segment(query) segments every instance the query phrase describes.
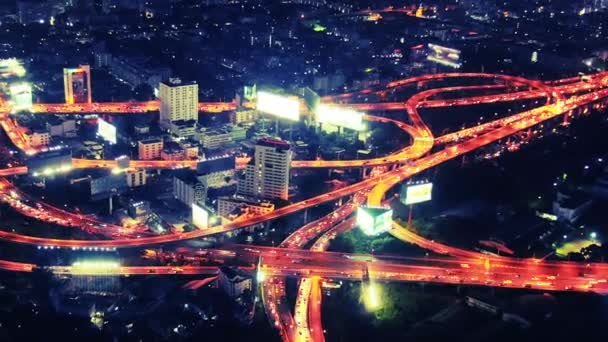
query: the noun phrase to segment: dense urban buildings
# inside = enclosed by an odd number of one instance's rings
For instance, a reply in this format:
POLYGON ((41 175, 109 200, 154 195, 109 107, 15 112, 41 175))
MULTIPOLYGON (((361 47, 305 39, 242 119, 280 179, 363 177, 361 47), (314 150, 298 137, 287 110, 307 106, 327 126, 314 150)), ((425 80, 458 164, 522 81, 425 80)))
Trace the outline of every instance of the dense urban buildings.
POLYGON ((0 0, 0 305, 0 340, 14 341, 64 340, 119 341, 443 341, 535 341, 606 340, 608 277, 608 226, 605 214, 608 204, 608 39, 608 2, 603 0, 536 0, 532 2, 476 0, 293 0, 289 1, 163 0, 0 0))

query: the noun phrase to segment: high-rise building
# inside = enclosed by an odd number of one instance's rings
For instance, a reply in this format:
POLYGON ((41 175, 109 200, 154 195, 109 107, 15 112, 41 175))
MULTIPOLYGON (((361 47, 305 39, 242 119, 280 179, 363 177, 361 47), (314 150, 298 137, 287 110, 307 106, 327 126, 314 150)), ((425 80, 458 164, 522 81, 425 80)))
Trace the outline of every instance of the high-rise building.
POLYGON ((82 103, 92 103, 91 74, 89 65, 81 65, 77 68, 64 68, 64 81, 65 101, 67 104, 82 103))
POLYGON ((251 163, 247 165, 244 178, 239 179, 237 191, 241 194, 255 196, 260 198, 288 200, 288 195, 290 172, 290 165, 292 160, 293 154, 289 143, 279 140, 266 138, 258 141, 255 147, 254 157, 251 163))
POLYGON ((172 78, 167 82, 161 82, 159 86, 160 110, 160 122, 163 127, 169 128, 172 122, 179 121, 198 121, 198 86, 195 82, 185 83, 177 78, 172 78))

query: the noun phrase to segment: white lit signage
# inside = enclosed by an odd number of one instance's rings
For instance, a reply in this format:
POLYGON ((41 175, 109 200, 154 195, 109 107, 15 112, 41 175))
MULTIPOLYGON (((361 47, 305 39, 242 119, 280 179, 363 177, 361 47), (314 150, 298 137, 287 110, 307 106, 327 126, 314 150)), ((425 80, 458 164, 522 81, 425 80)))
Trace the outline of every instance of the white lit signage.
POLYGON ((116 128, 115 126, 100 118, 98 120, 98 135, 104 139, 105 140, 113 144, 117 144, 116 132, 116 128))
POLYGON ((367 235, 373 236, 381 233, 390 230, 392 223, 393 210, 386 208, 359 207, 357 211, 357 223, 362 231, 367 235))
POLYGON ((204 229, 208 228, 209 222, 209 214, 207 210, 206 210, 201 206, 196 203, 192 203, 192 221, 193 225, 200 229, 204 229))
POLYGON ((441 46, 433 44, 428 44, 429 49, 431 50, 431 54, 427 55, 427 60, 450 67, 455 68, 459 68, 463 65, 460 60, 460 55, 461 51, 459 50, 441 46))
POLYGON ((30 84, 26 83, 18 83, 10 86, 11 101, 14 111, 31 110, 33 105, 32 98, 32 88, 30 84))
POLYGON ((298 122, 300 114, 300 102, 296 99, 267 92, 259 91, 257 95, 257 110, 269 114, 282 118, 298 122))
POLYGON ((363 122, 363 113, 347 108, 343 108, 326 105, 318 105, 316 112, 316 118, 319 123, 326 123, 359 131, 361 131, 365 129, 363 122))
POLYGON ((401 193, 401 200, 405 205, 409 205, 423 202, 430 201, 432 197, 432 191, 433 183, 425 183, 424 184, 410 185, 404 185, 406 188, 405 194, 401 193))

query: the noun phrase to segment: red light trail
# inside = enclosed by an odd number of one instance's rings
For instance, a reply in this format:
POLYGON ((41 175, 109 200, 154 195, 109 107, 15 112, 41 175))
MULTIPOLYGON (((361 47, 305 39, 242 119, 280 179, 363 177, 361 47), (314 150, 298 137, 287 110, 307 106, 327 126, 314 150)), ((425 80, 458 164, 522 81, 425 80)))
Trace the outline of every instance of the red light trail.
MULTIPOLYGON (((420 75, 389 83, 385 89, 376 91, 368 89, 359 92, 326 97, 322 101, 343 101, 370 94, 384 96, 395 88, 448 79, 470 78, 504 82, 500 84, 438 88, 419 92, 404 102, 344 105, 370 111, 405 110, 411 125, 391 119, 368 115, 367 120, 395 124, 413 137, 412 144, 386 157, 352 161, 294 161, 293 167, 368 168, 384 165, 397 165, 395 169, 309 199, 280 208, 270 213, 207 229, 177 234, 108 240, 69 240, 27 236, 4 231, 0 233, 0 239, 16 243, 67 248, 102 247, 122 248, 174 242, 228 232, 267 221, 354 194, 355 198, 331 214, 297 230, 279 248, 257 247, 249 254, 262 259, 262 271, 269 279, 264 282, 266 310, 281 330, 283 338, 290 341, 303 336, 318 341, 323 339, 320 317, 320 278, 361 279, 367 274, 371 278, 390 281, 416 281, 548 290, 570 290, 608 293, 608 264, 585 264, 487 256, 428 240, 396 224, 390 233, 400 239, 449 257, 439 258, 400 258, 384 256, 363 256, 371 261, 357 261, 347 254, 322 252, 336 233, 352 228, 352 219, 343 222, 366 195, 369 205, 379 205, 389 189, 418 173, 552 119, 571 116, 574 110, 607 99, 608 73, 588 76, 583 82, 573 78, 544 83, 513 76, 473 73, 420 75), (435 138, 418 113, 418 108, 429 107, 467 106, 476 104, 536 99, 547 98, 545 105, 510 116, 435 138), (526 87, 530 89, 507 93, 442 100, 432 98, 447 92, 526 87), (284 296, 284 276, 302 277, 296 303, 295 318, 286 310, 284 296), (311 251, 296 250, 321 234, 311 251), (433 147, 448 143, 455 144, 433 153, 429 153, 433 147)), ((141 113, 158 110, 158 101, 141 103, 119 103, 64 105, 36 105, 33 112, 72 113, 96 112, 103 113, 141 113)), ((26 215, 40 218, 42 214, 61 219, 64 225, 94 225, 98 222, 43 204, 38 207, 26 206, 14 197, 22 196, 8 181, 2 181, 2 199, 26 215)), ((210 266, 122 266, 116 273, 124 275, 153 274, 215 274, 217 268, 210 266)), ((40 150, 29 145, 21 127, 12 119, 2 114, 0 124, 16 147, 30 155, 40 150)), ((140 168, 195 167, 195 161, 132 161, 130 166, 140 168)), ((74 168, 116 168, 115 161, 94 161, 74 159, 74 168)), ((37 265, 0 260, 0 269, 31 272, 37 265)), ((199 110, 209 112, 221 112, 236 108, 232 103, 200 104, 199 110)), ((68 266, 52 266, 49 270, 61 274, 82 274, 68 266)), ((0 170, 0 177, 26 173, 25 167, 0 170)), ((241 252, 253 248, 233 246, 241 252)))

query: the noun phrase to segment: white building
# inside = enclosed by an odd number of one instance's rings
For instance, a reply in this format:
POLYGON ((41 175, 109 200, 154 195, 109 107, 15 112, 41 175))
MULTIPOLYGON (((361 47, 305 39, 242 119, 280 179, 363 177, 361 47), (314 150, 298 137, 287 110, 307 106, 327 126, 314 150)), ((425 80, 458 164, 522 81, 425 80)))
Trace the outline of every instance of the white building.
POLYGON ((126 170, 125 174, 127 178, 127 186, 131 188, 133 187, 137 187, 142 186, 146 184, 146 179, 147 177, 145 169, 136 169, 134 170, 126 170))
POLYGON ((228 197, 219 197, 217 201, 218 211, 218 215, 225 219, 233 220, 239 216, 244 215, 256 216, 260 215, 264 215, 274 211, 275 205, 268 201, 242 196, 232 196, 228 197), (239 213, 235 213, 235 211, 240 211, 239 213))
POLYGON ((248 164, 245 172, 245 176, 239 180, 238 185, 237 192, 244 195, 248 195, 262 198, 287 200, 290 174, 290 166, 293 155, 290 145, 286 142, 279 140, 266 138, 258 141, 255 148, 253 163, 248 164))
POLYGON ((76 128, 76 121, 73 119, 61 119, 55 117, 46 123, 46 127, 51 137, 76 137, 77 133, 76 128))
POLYGON ((29 145, 36 147, 47 146, 49 145, 50 141, 50 135, 48 131, 44 130, 31 130, 25 134, 25 137, 29 145))
POLYGON ((160 158, 162 150, 164 145, 162 139, 154 138, 156 139, 151 139, 143 140, 138 142, 138 154, 140 160, 151 160, 160 158))
POLYGON ((185 171, 173 177, 173 193, 175 198, 186 205, 190 207, 195 203, 203 202, 206 192, 202 183, 198 180, 193 171, 189 170, 183 170, 185 171))
POLYGON ((160 117, 161 125, 166 128, 170 128, 170 123, 176 121, 198 121, 198 86, 195 82, 183 83, 179 78, 173 78, 166 82, 161 82, 159 86, 160 110, 160 117))

